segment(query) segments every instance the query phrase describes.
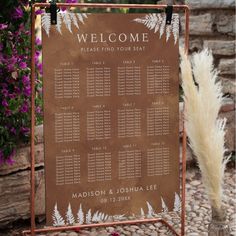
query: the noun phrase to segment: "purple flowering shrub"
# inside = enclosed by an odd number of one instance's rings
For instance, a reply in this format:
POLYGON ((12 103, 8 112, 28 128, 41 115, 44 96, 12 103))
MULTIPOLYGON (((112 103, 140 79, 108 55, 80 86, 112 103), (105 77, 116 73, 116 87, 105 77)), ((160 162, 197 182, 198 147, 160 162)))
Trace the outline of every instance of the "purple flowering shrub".
MULTIPOLYGON (((31 49, 30 42, 30 23, 29 25, 30 13, 27 1, 8 0, 0 2, 0 8, 4 9, 0 14, 0 165, 4 163, 13 164, 13 159, 12 158, 15 152, 17 144, 24 142, 28 142, 29 138, 30 124, 30 98, 31 94, 30 75, 30 53, 31 49)), ((36 67, 36 101, 36 123, 38 124, 42 122, 42 88, 41 78, 42 72, 42 65, 40 61, 40 46, 41 42, 37 38, 37 48, 35 57, 36 67)))

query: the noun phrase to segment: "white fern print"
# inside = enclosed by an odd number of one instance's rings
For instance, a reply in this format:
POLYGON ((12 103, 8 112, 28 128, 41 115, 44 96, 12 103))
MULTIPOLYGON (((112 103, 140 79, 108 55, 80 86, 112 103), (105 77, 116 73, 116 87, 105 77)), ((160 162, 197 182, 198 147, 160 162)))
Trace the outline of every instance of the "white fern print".
MULTIPOLYGON (((74 13, 68 11, 62 12, 57 13, 57 20, 56 29, 61 35, 62 33, 61 28, 63 23, 72 34, 72 25, 74 25, 78 30, 79 28, 79 23, 80 21, 83 25, 84 23, 84 19, 88 18, 88 14, 84 13, 74 13)), ((51 20, 50 13, 46 13, 42 15, 42 28, 43 28, 49 37, 50 34, 51 24, 51 20)))
POLYGON ((142 218, 145 218, 145 214, 143 208, 140 209, 140 214, 142 218))
POLYGON ((62 18, 61 14, 57 14, 57 21, 56 28, 59 33, 62 34, 61 30, 62 22, 62 18))
POLYGON ((65 25, 68 30, 72 33, 72 27, 71 29, 72 24, 71 17, 70 18, 70 13, 69 13, 65 11, 66 12, 61 13, 62 18, 65 25))
MULTIPOLYGON (((80 22, 84 24, 84 18, 87 18, 87 15, 86 17, 82 15, 84 14, 78 13, 77 13, 77 16, 80 22)), ((86 14, 85 13, 85 15, 86 15, 86 14)))
POLYGON ((82 209, 82 205, 81 203, 77 214, 77 221, 79 224, 83 224, 84 222, 84 214, 82 209))
POLYGON ((147 28, 151 30, 155 28, 157 20, 156 15, 157 14, 149 14, 147 15, 143 18, 137 18, 133 20, 139 23, 143 23, 147 28))
POLYGON ((98 222, 99 221, 98 216, 98 211, 96 211, 93 216, 92 218, 92 222, 98 222))
POLYGON ((171 25, 166 25, 166 14, 160 13, 153 13, 151 14, 147 14, 145 17, 141 18, 137 18, 133 20, 136 21, 136 22, 144 24, 149 30, 153 30, 154 28, 154 33, 157 33, 159 30, 159 38, 161 38, 164 34, 166 31, 166 41, 168 41, 172 33, 174 38, 174 42, 176 45, 179 35, 179 15, 177 14, 173 14, 172 17, 172 21, 171 25))
POLYGON ((100 222, 103 221, 104 213, 100 212, 98 215, 98 218, 100 222))
POLYGON ((77 28, 79 29, 78 20, 76 16, 76 14, 72 13, 68 13, 71 19, 71 20, 76 27, 77 28))
POLYGON ((66 211, 66 223, 69 225, 73 225, 75 222, 75 220, 72 212, 71 205, 69 202, 67 213, 66 211))
POLYGON ((101 212, 98 214, 98 221, 100 222, 104 221, 105 217, 105 214, 101 212))
POLYGON ((41 20, 42 24, 42 27, 45 31, 48 36, 49 36, 50 29, 51 25, 51 18, 49 13, 44 13, 42 16, 42 22, 41 20))
POLYGON ((181 201, 180 197, 176 192, 175 194, 174 207, 173 211, 178 212, 182 211, 181 210, 181 201))
POLYGON ((179 15, 177 14, 173 14, 172 21, 173 21, 172 26, 172 30, 175 42, 175 44, 176 44, 179 37, 179 15))
POLYGON ((121 215, 113 215, 113 217, 114 221, 118 221, 126 219, 125 218, 125 214, 121 215))
POLYGON ((92 216, 91 209, 89 209, 86 215, 86 223, 89 224, 90 224, 92 220, 92 216))
POLYGON ((155 33, 158 32, 159 29, 161 24, 162 20, 161 14, 157 14, 157 21, 154 31, 155 33))
POLYGON ((159 33, 160 37, 161 38, 164 33, 166 24, 166 16, 165 14, 162 18, 162 23, 161 21, 159 33))
POLYGON ((162 212, 164 213, 168 212, 168 208, 165 202, 161 196, 161 198, 162 212))
MULTIPOLYGON (((80 204, 77 214, 77 219, 77 223, 81 225, 85 223, 90 224, 93 222, 104 222, 108 220, 108 219, 112 217, 102 212, 96 211, 93 216, 92 214, 92 210, 90 208, 87 213, 87 214, 83 212, 82 204, 80 204)), ((65 221, 58 210, 57 204, 56 202, 52 216, 53 222, 53 226, 63 226, 65 225, 65 221)), ((73 214, 71 205, 69 202, 65 218, 66 216, 66 224, 69 225, 74 225, 76 222, 75 223, 75 218, 73 214)), ((125 216, 123 215, 119 215, 120 219, 125 216)))
POLYGON ((167 25, 166 28, 166 43, 169 39, 171 34, 171 29, 172 31, 171 27, 172 29, 171 25, 167 25))
POLYGON ((88 18, 88 15, 92 13, 82 13, 82 15, 84 18, 88 18))
POLYGON ((59 211, 57 207, 57 203, 56 202, 52 216, 53 222, 53 226, 64 226, 65 224, 65 222, 59 211))
POLYGON ((147 217, 151 217, 155 215, 155 212, 153 208, 149 202, 147 200, 146 204, 147 203, 148 210, 147 217))
POLYGON ((93 222, 103 222, 108 220, 109 216, 107 214, 97 211, 96 211, 93 216, 91 220, 93 222))

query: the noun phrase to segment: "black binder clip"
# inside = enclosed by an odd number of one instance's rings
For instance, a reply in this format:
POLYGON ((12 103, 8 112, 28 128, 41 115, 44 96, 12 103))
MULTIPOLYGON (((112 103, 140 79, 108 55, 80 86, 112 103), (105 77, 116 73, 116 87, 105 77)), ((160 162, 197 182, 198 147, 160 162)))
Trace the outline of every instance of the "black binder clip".
POLYGON ((56 25, 57 23, 57 5, 55 0, 52 0, 50 3, 50 8, 51 22, 52 25, 56 25))
POLYGON ((35 2, 35 0, 29 0, 29 6, 32 7, 32 6, 35 2))
POLYGON ((171 25, 173 10, 173 6, 171 5, 167 5, 166 10, 166 23, 167 25, 171 25))

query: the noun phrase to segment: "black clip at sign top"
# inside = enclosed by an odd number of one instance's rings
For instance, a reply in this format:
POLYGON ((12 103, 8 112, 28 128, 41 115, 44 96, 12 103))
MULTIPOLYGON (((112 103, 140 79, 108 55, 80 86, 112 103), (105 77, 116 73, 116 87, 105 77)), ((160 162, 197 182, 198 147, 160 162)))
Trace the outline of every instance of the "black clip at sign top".
POLYGON ((50 8, 51 22, 52 25, 56 25, 57 23, 57 6, 55 1, 54 0, 50 2, 50 8))
POLYGON ((171 23, 173 11, 173 6, 172 5, 168 5, 166 8, 166 24, 168 25, 172 24, 171 23))

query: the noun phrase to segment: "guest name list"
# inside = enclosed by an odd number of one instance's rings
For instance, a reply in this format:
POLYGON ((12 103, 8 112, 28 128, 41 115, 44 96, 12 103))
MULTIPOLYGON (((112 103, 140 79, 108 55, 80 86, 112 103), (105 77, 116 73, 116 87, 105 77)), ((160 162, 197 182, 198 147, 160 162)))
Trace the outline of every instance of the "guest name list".
POLYGON ((59 13, 57 26, 47 25, 47 13, 43 20, 43 71, 45 158, 46 180, 46 208, 48 224, 55 224, 52 217, 56 210, 60 212, 62 216, 71 207, 73 214, 90 211, 91 215, 97 211, 102 212, 107 216, 122 215, 140 215, 140 209, 147 212, 148 208, 147 203, 153 207, 154 211, 159 212, 164 202, 169 209, 173 209, 175 193, 179 193, 179 120, 178 99, 179 95, 178 66, 178 44, 175 44, 175 37, 165 32, 169 30, 165 25, 163 36, 160 36, 159 31, 147 26, 144 21, 148 16, 144 14, 87 14, 59 13), (63 14, 67 14, 70 20, 66 20, 63 14))

